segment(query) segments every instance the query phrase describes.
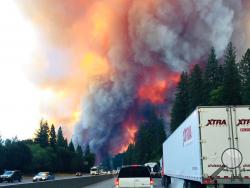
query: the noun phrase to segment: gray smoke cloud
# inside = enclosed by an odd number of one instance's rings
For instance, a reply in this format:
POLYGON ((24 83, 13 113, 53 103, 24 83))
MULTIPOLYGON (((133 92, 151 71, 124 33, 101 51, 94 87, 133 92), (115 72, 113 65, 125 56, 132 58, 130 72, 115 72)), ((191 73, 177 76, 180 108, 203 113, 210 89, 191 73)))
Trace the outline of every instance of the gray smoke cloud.
MULTIPOLYGON (((240 28, 242 23, 240 19, 245 15, 244 10, 243 1, 209 0, 192 0, 188 1, 176 0, 169 1, 163 0, 155 1, 132 1, 127 10, 126 19, 128 23, 123 23, 124 28, 120 31, 127 31, 127 33, 115 36, 111 43, 110 48, 108 53, 108 57, 115 71, 113 75, 106 79, 102 79, 91 88, 89 94, 84 98, 82 110, 82 117, 75 127, 75 132, 73 136, 74 142, 83 146, 88 142, 92 149, 96 152, 100 159, 109 154, 114 154, 118 148, 124 145, 125 134, 123 124, 130 113, 133 113, 133 109, 141 109, 144 105, 139 101, 137 92, 141 84, 150 77, 150 74, 158 74, 153 71, 154 67, 161 66, 166 70, 164 75, 167 80, 171 72, 180 72, 188 69, 190 64, 202 61, 207 55, 211 47, 214 46, 218 57, 221 58, 227 45, 231 40, 243 41, 245 36, 240 36, 234 37, 238 32, 243 33, 244 28, 240 28)), ((169 106, 169 101, 163 104, 158 104, 169 106)))

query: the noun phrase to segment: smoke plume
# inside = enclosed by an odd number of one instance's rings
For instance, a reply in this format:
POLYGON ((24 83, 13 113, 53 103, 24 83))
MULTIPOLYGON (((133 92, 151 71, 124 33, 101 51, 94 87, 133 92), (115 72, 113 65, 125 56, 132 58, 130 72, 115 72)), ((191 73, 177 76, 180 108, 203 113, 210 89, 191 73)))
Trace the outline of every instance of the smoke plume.
POLYGON ((250 17, 248 12, 249 4, 246 0, 239 1, 227 0, 192 0, 188 1, 174 0, 80 0, 53 1, 46 0, 24 0, 20 5, 40 31, 41 43, 41 48, 37 56, 35 67, 36 73, 32 78, 43 88, 49 88, 55 91, 63 93, 57 104, 53 104, 53 110, 48 114, 61 123, 62 117, 72 119, 74 125, 73 142, 84 147, 88 143, 97 154, 99 159, 125 150, 129 143, 132 143, 139 126, 139 121, 143 120, 145 109, 153 105, 168 122, 169 107, 173 97, 173 93, 181 71, 186 70, 194 63, 202 63, 213 45, 218 57, 222 57, 227 44, 231 41, 240 46, 239 53, 243 52, 250 41, 249 36, 250 26, 248 21, 250 17), (75 113, 81 114, 76 119, 72 118, 75 113))

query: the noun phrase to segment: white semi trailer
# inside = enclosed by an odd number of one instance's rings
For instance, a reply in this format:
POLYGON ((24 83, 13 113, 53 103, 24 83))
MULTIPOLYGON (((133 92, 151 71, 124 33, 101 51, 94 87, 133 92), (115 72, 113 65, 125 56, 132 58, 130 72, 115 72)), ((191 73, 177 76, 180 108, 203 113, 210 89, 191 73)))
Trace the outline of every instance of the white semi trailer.
POLYGON ((234 187, 236 188, 245 187, 249 188, 250 182, 250 106, 218 106, 216 107, 197 107, 194 111, 167 139, 163 145, 163 149, 162 172, 163 176, 162 182, 165 187, 188 188, 194 187, 215 188, 234 187))

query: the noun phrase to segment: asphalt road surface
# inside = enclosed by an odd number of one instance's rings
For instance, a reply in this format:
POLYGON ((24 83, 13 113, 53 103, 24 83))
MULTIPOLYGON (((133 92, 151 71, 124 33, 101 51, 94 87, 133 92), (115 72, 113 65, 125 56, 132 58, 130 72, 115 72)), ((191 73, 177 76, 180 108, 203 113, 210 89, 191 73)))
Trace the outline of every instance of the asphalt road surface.
MULTIPOLYGON (((11 185, 20 184, 30 183, 33 182, 32 179, 34 177, 23 177, 22 182, 14 181, 16 182, 10 183, 6 182, 0 183, 0 187, 3 186, 11 185)), ((55 178, 56 180, 65 179, 71 179, 73 178, 86 177, 91 175, 87 175, 76 177, 75 175, 71 175, 67 174, 68 175, 61 174, 60 175, 56 175, 55 178)), ((35 181, 34 183, 36 183, 35 181)))
MULTIPOLYGON (((114 188, 114 178, 98 183, 88 186, 84 187, 85 188, 114 188)), ((155 178, 154 181, 154 188, 163 188, 163 186, 161 186, 161 179, 159 178, 155 178)))

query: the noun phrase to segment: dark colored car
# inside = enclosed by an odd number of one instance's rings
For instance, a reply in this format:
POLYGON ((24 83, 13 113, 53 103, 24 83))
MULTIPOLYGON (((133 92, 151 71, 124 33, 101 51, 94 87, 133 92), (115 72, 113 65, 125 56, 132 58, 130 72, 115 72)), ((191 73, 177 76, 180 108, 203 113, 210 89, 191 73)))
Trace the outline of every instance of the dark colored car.
POLYGON ((50 172, 39 172, 38 174, 33 177, 33 182, 40 181, 54 180, 55 178, 55 176, 50 172))
POLYGON ((21 182, 22 178, 21 172, 19 170, 15 170, 11 171, 8 170, 4 172, 0 177, 0 182, 5 182, 3 181, 12 182, 17 181, 21 182))

